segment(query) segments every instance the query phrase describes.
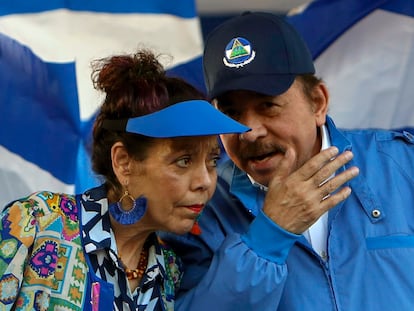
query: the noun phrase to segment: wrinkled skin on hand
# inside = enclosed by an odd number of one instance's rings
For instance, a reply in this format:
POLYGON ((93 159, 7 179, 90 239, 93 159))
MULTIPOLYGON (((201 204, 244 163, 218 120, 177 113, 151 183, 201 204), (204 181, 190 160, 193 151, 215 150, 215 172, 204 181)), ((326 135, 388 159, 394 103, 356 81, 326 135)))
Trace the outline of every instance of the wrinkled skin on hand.
POLYGON ((353 157, 352 152, 346 151, 339 155, 337 147, 331 147, 319 153, 306 162, 302 167, 295 171, 291 172, 296 156, 293 149, 288 149, 279 165, 277 172, 270 181, 268 191, 263 209, 264 213, 282 228, 292 233, 301 234, 309 228, 324 213, 351 195, 351 189, 344 184, 358 175, 359 171, 357 167, 351 167, 328 180, 326 180, 341 167, 350 161, 353 157))

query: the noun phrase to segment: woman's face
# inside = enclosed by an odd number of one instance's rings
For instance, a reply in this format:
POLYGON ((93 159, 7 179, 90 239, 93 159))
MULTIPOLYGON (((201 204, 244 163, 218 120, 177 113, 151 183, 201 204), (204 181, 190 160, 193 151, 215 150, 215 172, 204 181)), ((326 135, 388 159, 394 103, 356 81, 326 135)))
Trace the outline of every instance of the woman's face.
POLYGON ((161 139, 157 139, 148 151, 148 157, 143 161, 132 161, 128 189, 134 198, 142 195, 147 198, 147 210, 144 216, 140 221, 140 226, 150 231, 161 230, 182 234, 190 231, 197 217, 201 212, 207 202, 211 197, 215 189, 217 177, 216 166, 220 153, 217 137, 213 136, 205 136, 201 137, 192 137, 161 139))

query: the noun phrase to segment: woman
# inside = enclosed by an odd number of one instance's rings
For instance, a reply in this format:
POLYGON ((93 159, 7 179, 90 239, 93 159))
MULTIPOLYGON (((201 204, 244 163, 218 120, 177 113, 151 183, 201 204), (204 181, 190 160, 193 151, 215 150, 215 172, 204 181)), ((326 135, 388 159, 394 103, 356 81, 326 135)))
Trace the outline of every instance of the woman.
POLYGON ((92 77, 95 87, 105 93, 104 101, 95 121, 93 131, 92 163, 94 171, 103 177, 103 185, 76 196, 47 192, 39 192, 9 204, 1 214, 0 267, 2 276, 0 282, 0 310, 173 310, 175 293, 181 278, 180 262, 172 250, 157 237, 155 231, 168 231, 180 234, 189 232, 215 188, 216 175, 215 166, 220 153, 216 134, 244 132, 247 128, 228 118, 213 108, 194 87, 180 79, 167 76, 156 56, 148 50, 142 50, 133 55, 120 55, 94 62, 92 77))

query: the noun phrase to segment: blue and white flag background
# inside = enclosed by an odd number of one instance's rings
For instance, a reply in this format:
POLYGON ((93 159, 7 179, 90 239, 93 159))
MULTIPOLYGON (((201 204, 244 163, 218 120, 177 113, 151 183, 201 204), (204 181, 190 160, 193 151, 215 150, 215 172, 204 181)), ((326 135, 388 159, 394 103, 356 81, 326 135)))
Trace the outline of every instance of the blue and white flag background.
POLYGON ((113 0, 84 1, 80 0, 61 0, 35 1, 29 0, 9 1, 3 0, 0 5, 0 207, 11 200, 39 190, 61 191, 71 193, 81 191, 97 182, 90 169, 87 145, 95 112, 100 103, 100 96, 94 89, 90 78, 91 72, 90 64, 92 60, 118 53, 132 53, 139 47, 151 48, 157 52, 171 56, 165 58, 165 67, 184 77, 202 88, 201 71, 202 34, 194 0, 153 0, 149 1, 113 0))
MULTIPOLYGON (((148 1, 114 0, 54 0, 42 1, 22 0, 16 1, 2 0, 0 7, 0 207, 12 200, 38 190, 61 191, 71 193, 80 192, 98 183, 90 168, 88 150, 89 137, 94 115, 100 103, 100 97, 93 88, 90 78, 90 61, 117 53, 131 53, 141 46, 172 56, 165 64, 171 73, 184 77, 200 89, 204 89, 201 67, 202 36, 194 0, 154 0, 148 1)), ((292 13, 288 18, 304 36, 316 61, 317 72, 327 83, 331 93, 331 114, 339 126, 349 128, 373 127, 414 129, 414 0, 319 0, 292 13)))
POLYGON ((334 117, 337 126, 348 128, 361 128, 368 127, 375 128, 414 129, 414 0, 322 0, 313 2, 302 11, 298 9, 288 16, 290 22, 301 32, 309 46, 315 61, 317 74, 326 81, 330 91, 330 115, 334 117))

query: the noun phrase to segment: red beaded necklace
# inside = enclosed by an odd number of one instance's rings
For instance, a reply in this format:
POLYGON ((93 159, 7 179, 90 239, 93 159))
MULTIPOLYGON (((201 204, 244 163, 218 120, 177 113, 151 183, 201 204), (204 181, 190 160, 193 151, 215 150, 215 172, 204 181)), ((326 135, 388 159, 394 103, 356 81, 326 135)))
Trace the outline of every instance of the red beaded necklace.
MULTIPOLYGON (((131 269, 127 268, 123 263, 125 273, 127 277, 128 280, 141 279, 145 272, 147 267, 148 261, 148 250, 147 248, 143 248, 141 252, 140 257, 137 268, 133 269, 131 269)), ((122 263, 122 259, 119 253, 119 258, 122 263)))

